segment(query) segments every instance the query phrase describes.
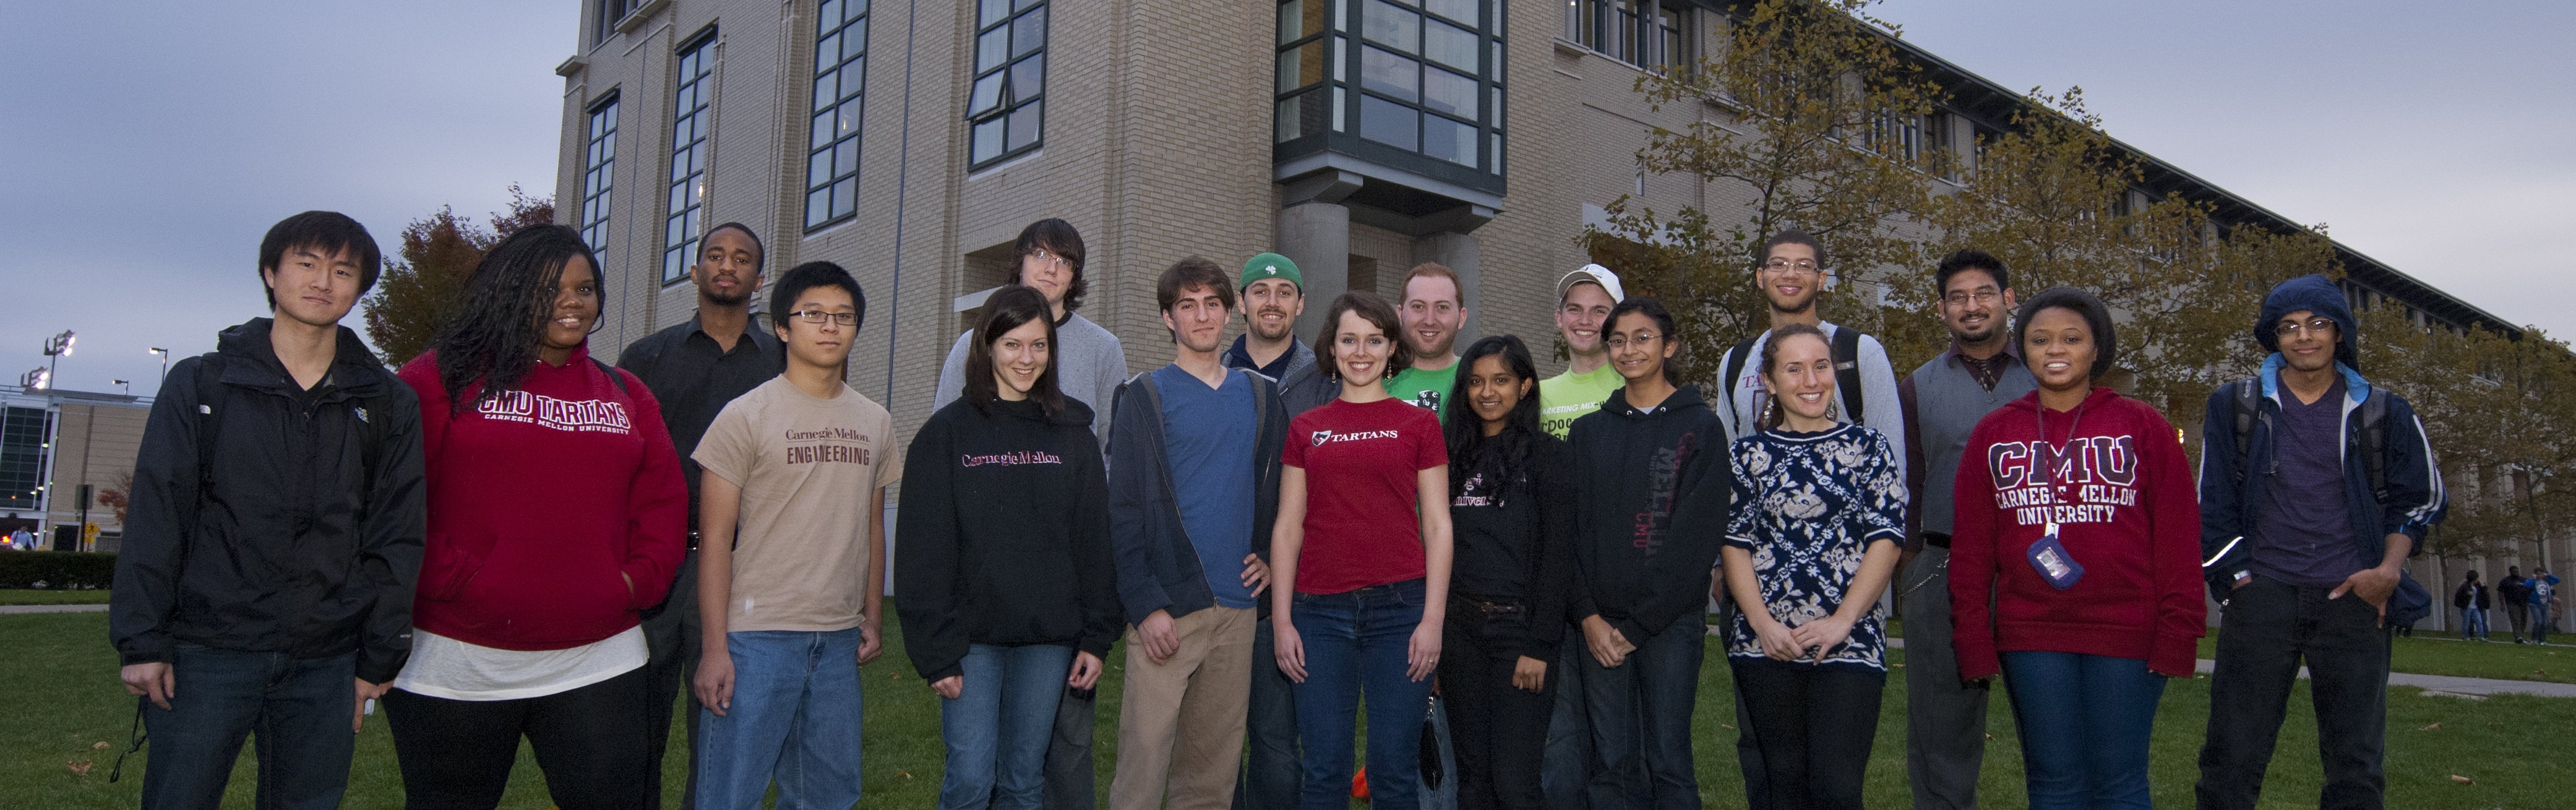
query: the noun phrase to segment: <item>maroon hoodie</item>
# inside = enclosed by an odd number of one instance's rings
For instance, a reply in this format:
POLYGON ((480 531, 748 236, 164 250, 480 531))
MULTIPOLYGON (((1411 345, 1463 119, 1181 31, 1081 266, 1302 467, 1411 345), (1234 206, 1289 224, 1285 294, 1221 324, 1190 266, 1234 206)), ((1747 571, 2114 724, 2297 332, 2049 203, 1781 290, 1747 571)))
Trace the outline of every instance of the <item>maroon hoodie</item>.
POLYGON ((2034 391, 1985 416, 1973 430, 1957 472, 1950 586, 1960 678, 1968 681, 2000 672, 1999 651, 2056 651, 2145 660, 2151 671, 2171 677, 2191 677, 2198 638, 2205 633, 2204 591, 2199 569, 2199 514, 2193 474, 2176 430, 2154 407, 2098 386, 2073 413, 2043 410, 2034 391), (2056 588, 2032 566, 2027 553, 2053 519, 2067 555, 2084 568, 2081 578, 2064 591, 2056 588))
POLYGON ((432 352, 406 363, 398 374, 419 393, 428 487, 428 535, 412 620, 419 629, 485 647, 526 651, 567 649, 602 641, 640 623, 640 611, 664 600, 684 554, 686 497, 677 457, 656 401, 642 383, 622 370, 623 387, 589 357, 584 345, 559 367, 539 362, 520 381, 520 390, 479 404, 480 382, 466 388, 453 415, 432 352))

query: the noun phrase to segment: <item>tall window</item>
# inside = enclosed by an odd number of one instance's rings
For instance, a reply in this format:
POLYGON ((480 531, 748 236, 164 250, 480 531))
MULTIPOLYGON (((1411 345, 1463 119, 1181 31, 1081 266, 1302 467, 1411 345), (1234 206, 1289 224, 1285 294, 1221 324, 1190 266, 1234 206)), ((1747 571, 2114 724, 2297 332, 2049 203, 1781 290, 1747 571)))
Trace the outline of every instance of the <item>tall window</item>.
POLYGON ((31 510, 39 507, 46 450, 45 443, 52 414, 45 408, 8 407, 0 410, 0 508, 31 510))
POLYGON ((1653 0, 1566 0, 1566 38, 1603 55, 1658 73, 1684 65, 1686 56, 1680 29, 1681 14, 1653 0))
POLYGON ((597 12, 595 20, 594 43, 603 42, 617 31, 616 25, 644 4, 645 0, 596 0, 595 4, 597 12))
POLYGON ((969 117, 971 124, 970 168, 980 168, 1034 149, 1041 144, 1047 12, 1044 0, 978 0, 978 21, 975 54, 975 80, 970 98, 969 117))
POLYGON ((613 93, 592 105, 588 112, 583 190, 579 220, 583 238, 594 250, 604 250, 610 237, 610 209, 614 171, 619 98, 613 93))
POLYGON ((1502 25, 1494 0, 1289 0, 1279 6, 1275 139, 1282 143, 1328 132, 1356 132, 1361 139, 1495 174, 1502 173, 1504 84, 1502 25), (1355 16, 1360 26, 1354 39, 1350 24, 1355 16))
POLYGON ((715 83, 710 79, 716 33, 712 28, 682 47, 678 59, 668 196, 663 282, 667 284, 685 279, 703 233, 709 132, 712 122, 710 103, 715 83))
POLYGON ((823 0, 818 7, 813 96, 813 123, 809 144, 808 190, 804 226, 810 230, 854 216, 868 25, 869 0, 823 0))

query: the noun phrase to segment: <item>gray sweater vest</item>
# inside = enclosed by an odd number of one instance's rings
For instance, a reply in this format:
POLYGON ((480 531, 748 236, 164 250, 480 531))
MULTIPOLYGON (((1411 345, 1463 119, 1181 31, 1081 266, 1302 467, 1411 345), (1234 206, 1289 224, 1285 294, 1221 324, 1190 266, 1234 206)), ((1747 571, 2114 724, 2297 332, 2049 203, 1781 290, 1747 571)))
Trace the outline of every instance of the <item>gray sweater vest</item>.
POLYGON ((1971 432, 1985 415, 2035 390, 2036 381, 2023 363, 2008 364, 1991 393, 1978 383, 1973 374, 1960 363, 1954 351, 1945 351, 1915 370, 1911 376, 1915 397, 1917 430, 1924 445, 1926 491, 1921 522, 1922 531, 1950 534, 1953 527, 1955 478, 1971 432))

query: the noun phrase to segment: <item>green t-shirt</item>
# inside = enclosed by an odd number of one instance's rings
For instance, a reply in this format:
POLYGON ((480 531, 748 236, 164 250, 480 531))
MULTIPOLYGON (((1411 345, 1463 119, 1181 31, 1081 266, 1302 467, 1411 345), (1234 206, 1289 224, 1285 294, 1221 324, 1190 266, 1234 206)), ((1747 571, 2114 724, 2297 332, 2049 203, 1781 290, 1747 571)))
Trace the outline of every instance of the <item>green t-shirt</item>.
POLYGON ((1443 402, 1453 389, 1459 364, 1454 362, 1448 367, 1434 372, 1417 368, 1406 368, 1383 385, 1392 397, 1431 410, 1445 423, 1447 412, 1443 402))
POLYGON ((1611 394, 1624 386, 1624 381, 1611 364, 1606 363, 1592 371, 1579 375, 1569 372, 1541 381, 1539 386, 1540 414, 1543 429, 1561 439, 1567 437, 1572 422, 1582 416, 1598 410, 1611 394))

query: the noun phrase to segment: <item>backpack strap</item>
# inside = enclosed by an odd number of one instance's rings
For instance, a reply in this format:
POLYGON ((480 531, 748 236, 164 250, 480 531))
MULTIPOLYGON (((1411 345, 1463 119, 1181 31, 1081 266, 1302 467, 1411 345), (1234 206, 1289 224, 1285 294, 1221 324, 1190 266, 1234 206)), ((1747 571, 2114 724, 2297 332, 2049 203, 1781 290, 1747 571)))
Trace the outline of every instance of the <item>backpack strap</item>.
POLYGON ((2247 461, 2250 457, 2253 430, 2259 418, 2260 375, 2231 383, 2236 450, 2235 479, 2241 484, 2245 479, 2247 461))
MULTIPOLYGON (((1735 391, 1744 368, 1747 364, 1756 341, 1761 339, 1761 334, 1743 340, 1730 349, 1725 356, 1724 374, 1719 381, 1723 407, 1722 412, 1730 422, 1735 418, 1735 391)), ((1758 426, 1738 425, 1735 433, 1747 435, 1759 430, 1758 426)), ((1754 418, 1759 421, 1759 413, 1754 418)))
POLYGON ((1836 380, 1845 411, 1854 425, 1865 425, 1864 395, 1860 379, 1857 354, 1860 340, 1864 335, 1859 329, 1839 326, 1831 342, 1831 355, 1835 369, 1836 380))
POLYGON ((2374 392, 2360 405, 2359 449, 2369 484, 2374 497, 2384 497, 2387 486, 2385 453, 2388 439, 2389 394, 2383 390, 2374 392))
POLYGON ((589 357, 590 361, 608 377, 617 388, 621 394, 632 395, 623 377, 616 368, 594 357, 589 357))

